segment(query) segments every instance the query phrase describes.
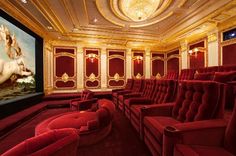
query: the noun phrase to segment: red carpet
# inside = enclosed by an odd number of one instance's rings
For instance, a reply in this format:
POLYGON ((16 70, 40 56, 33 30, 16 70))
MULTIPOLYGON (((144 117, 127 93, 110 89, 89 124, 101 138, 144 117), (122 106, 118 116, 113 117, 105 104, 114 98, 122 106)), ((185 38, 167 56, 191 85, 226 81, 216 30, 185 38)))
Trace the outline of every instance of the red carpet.
MULTIPOLYGON (((120 112, 114 112, 114 118, 112 130, 108 137, 99 143, 91 146, 85 147, 80 147, 78 150, 78 155, 81 156, 95 156, 93 155, 100 156, 120 156, 129 155, 142 156, 146 156, 150 155, 150 154, 144 143, 140 141, 138 135, 129 122, 120 112)), ((47 118, 54 115, 69 111, 69 108, 62 108, 60 109, 49 109, 41 113, 20 127, 19 127, 12 133, 0 141, 0 154, 19 143, 28 138, 34 136, 34 129, 37 124, 47 118)))

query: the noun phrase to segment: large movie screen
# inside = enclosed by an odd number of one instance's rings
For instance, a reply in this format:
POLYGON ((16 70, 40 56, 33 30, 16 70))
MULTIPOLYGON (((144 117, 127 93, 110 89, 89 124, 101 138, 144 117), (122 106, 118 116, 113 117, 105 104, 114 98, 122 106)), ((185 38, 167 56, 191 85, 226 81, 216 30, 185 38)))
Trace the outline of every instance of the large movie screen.
POLYGON ((35 38, 11 23, 0 16, 0 103, 3 101, 33 93, 35 93, 36 88, 35 81, 35 38))

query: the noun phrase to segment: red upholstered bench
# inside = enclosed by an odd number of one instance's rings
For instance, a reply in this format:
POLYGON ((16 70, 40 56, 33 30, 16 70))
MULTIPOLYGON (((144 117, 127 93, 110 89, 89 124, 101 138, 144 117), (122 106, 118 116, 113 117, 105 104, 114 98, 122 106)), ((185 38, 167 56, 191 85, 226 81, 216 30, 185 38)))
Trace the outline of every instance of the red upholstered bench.
POLYGON ((11 149, 5 152, 2 156, 21 156, 25 155, 42 156, 63 156, 68 155, 73 156, 77 156, 77 150, 79 141, 79 137, 78 133, 76 129, 68 128, 64 128, 66 129, 55 130, 49 131, 40 135, 30 138, 22 142, 11 149))
POLYGON ((113 113, 115 110, 114 104, 110 100, 102 99, 98 101, 99 109, 95 112, 72 112, 60 114, 49 118, 45 120, 36 126, 35 131, 35 135, 38 135, 54 129, 69 128, 73 128, 77 129, 80 134, 80 142, 79 146, 81 146, 93 144, 99 141, 108 135, 111 129, 111 125, 113 116, 113 113))

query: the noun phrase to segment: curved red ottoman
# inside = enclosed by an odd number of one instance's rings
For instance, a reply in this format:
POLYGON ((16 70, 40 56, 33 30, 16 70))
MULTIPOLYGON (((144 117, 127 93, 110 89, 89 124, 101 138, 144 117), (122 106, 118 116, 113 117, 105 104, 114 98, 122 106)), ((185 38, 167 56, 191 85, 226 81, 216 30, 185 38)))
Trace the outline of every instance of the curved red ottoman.
POLYGON ((79 138, 78 133, 76 129, 68 128, 64 128, 66 129, 52 130, 37 136, 28 139, 20 143, 14 147, 5 152, 2 156, 24 156, 28 155, 35 156, 64 156, 66 155, 77 156, 77 151, 79 140, 79 138))
POLYGON ((98 100, 99 109, 95 112, 70 112, 57 115, 49 118, 38 124, 35 129, 35 135, 38 135, 53 129, 69 128, 73 128, 77 129, 80 135, 80 139, 79 146, 91 145, 92 144, 96 143, 104 138, 108 135, 111 130, 112 121, 113 113, 115 110, 114 104, 110 100, 102 99, 103 100, 98 100))

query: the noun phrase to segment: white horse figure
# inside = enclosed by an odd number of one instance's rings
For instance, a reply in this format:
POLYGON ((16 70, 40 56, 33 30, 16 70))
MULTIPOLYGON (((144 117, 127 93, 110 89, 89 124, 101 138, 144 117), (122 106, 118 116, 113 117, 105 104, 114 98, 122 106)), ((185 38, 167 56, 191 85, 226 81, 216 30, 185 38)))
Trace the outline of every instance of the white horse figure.
POLYGON ((6 62, 0 59, 0 84, 1 84, 8 80, 12 75, 13 74, 17 74, 23 76, 27 76, 32 75, 32 72, 30 72, 26 71, 25 65, 22 57, 20 57, 14 60, 12 60, 8 62, 6 62))

